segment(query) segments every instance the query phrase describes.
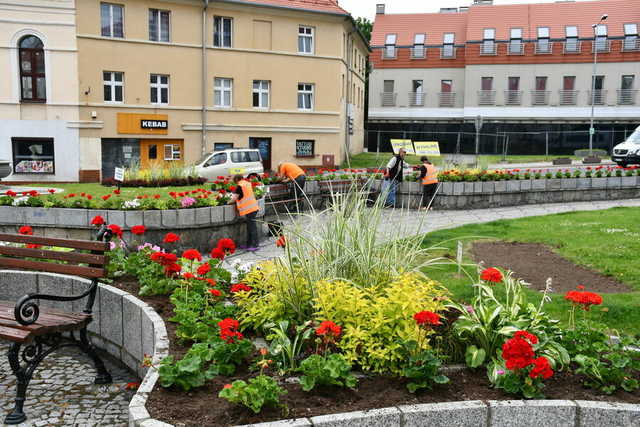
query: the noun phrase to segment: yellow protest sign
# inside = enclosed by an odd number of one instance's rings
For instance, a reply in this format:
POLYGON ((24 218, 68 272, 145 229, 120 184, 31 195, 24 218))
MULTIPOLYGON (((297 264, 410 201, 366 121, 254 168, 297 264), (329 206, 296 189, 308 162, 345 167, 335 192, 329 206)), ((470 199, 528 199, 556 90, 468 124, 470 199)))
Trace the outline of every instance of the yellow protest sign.
POLYGON ((392 147, 393 151, 396 155, 402 147, 403 148, 404 148, 407 154, 415 154, 412 141, 409 139, 392 139, 390 140, 392 147))
POLYGON ((436 141, 430 141, 428 142, 414 142, 415 150, 415 154, 418 155, 436 156, 440 156, 439 143, 436 141))

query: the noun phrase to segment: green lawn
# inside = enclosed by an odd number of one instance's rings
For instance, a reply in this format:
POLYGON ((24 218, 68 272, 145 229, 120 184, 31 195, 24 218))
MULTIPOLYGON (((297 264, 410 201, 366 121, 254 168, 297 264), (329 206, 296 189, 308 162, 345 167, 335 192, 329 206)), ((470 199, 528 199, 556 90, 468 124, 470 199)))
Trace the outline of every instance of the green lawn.
MULTIPOLYGON (((33 184, 33 186, 41 188, 42 193, 47 194, 47 189, 51 188, 62 189, 65 191, 61 193, 56 193, 56 197, 62 198, 66 195, 74 193, 78 195, 83 192, 91 195, 95 198, 111 193, 117 188, 104 186, 98 183, 83 183, 63 184, 51 183, 50 185, 44 184, 33 184)), ((170 199, 169 192, 182 192, 194 190, 198 188, 210 189, 211 184, 206 184, 199 186, 169 187, 148 188, 144 187, 132 187, 134 188, 124 187, 121 190, 121 196, 126 199, 132 199, 139 195, 148 195, 152 196, 156 194, 160 194, 162 199, 170 199)))
MULTIPOLYGON (((465 249, 469 248, 471 242, 485 238, 495 240, 541 243, 549 245, 559 254, 577 263, 618 279, 633 288, 632 292, 621 294, 603 294, 603 305, 592 309, 589 316, 606 324, 612 328, 633 333, 640 333, 640 263, 638 255, 640 251, 640 208, 616 208, 603 211, 568 213, 514 220, 501 220, 486 224, 472 225, 430 233, 425 238, 425 245, 431 246, 450 239, 454 240, 441 245, 447 248, 446 252, 455 256, 456 240, 465 241, 465 249)), ((468 301, 474 296, 469 279, 457 277, 457 265, 428 269, 426 273, 446 286, 456 299, 468 301)), ((547 311, 554 317, 566 322, 568 305, 561 294, 552 295, 552 302, 547 305, 547 311)), ((540 292, 528 291, 532 300, 539 301, 540 292)), ((477 277, 474 266, 465 269, 473 278, 477 277)), ((465 262, 472 262, 469 257, 465 257, 465 262)))
MULTIPOLYGON (((393 154, 391 153, 384 153, 366 152, 351 157, 351 168, 371 168, 384 167, 393 154)), ((507 163, 532 163, 550 161, 558 157, 569 157, 575 160, 580 159, 575 156, 555 156, 533 155, 512 155, 507 157, 507 163)), ((497 155, 482 155, 479 163, 484 166, 501 162, 503 156, 497 155)), ((405 159, 409 164, 416 165, 420 164, 419 156, 411 155, 407 155, 405 159)), ((442 165, 442 157, 430 157, 430 160, 437 165, 442 165)), ((346 161, 340 167, 347 168, 346 161)))

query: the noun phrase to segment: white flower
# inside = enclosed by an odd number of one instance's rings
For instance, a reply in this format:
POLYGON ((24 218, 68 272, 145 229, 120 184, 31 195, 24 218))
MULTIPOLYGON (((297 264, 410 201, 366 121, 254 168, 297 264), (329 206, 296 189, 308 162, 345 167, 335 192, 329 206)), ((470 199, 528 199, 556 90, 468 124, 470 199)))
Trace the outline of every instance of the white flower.
POLYGON ((27 202, 29 198, 25 196, 24 196, 14 199, 14 200, 12 204, 14 206, 21 206, 26 205, 27 202))
POLYGON ((138 199, 132 199, 134 200, 125 201, 123 204, 123 209, 127 210, 128 209, 137 209, 140 205, 140 203, 138 199))

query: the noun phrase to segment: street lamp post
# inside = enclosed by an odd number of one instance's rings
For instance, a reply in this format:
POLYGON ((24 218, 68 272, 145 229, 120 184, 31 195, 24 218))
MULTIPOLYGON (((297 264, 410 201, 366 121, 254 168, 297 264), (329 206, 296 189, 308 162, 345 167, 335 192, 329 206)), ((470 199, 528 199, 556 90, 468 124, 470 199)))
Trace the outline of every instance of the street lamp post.
POLYGON ((593 24, 592 26, 594 34, 593 48, 594 52, 594 58, 592 75, 591 96, 591 112, 590 117, 589 140, 589 157, 593 157, 593 137, 595 133, 594 124, 595 94, 597 66, 597 55, 598 51, 597 38, 597 29, 599 24, 604 21, 608 18, 608 14, 603 14, 598 24, 593 24))

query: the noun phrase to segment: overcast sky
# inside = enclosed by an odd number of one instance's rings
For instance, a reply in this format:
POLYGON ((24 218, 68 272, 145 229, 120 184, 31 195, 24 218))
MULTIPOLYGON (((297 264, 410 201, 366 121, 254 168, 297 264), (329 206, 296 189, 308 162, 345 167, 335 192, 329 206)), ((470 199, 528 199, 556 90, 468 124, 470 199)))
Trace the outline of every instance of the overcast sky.
MULTIPOLYGON (((375 16, 375 4, 382 3, 386 4, 386 13, 433 13, 438 12, 441 7, 452 7, 467 6, 471 4, 473 0, 376 0, 339 0, 339 5, 348 11, 355 17, 366 17, 373 21, 375 16)), ((538 3, 545 2, 552 2, 556 0, 494 0, 494 4, 538 3)))

